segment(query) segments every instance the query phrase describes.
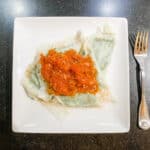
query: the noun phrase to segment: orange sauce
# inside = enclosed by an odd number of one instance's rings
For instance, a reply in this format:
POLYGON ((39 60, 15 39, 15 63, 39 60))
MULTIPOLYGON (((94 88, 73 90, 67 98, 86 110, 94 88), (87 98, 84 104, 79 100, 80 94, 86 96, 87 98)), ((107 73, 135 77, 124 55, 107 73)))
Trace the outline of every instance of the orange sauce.
POLYGON ((50 49, 47 55, 45 57, 42 53, 40 58, 41 68, 41 73, 48 86, 48 93, 51 94, 68 96, 72 96, 78 93, 87 93, 96 94, 99 90, 99 86, 96 78, 97 74, 97 71, 95 67, 94 68, 94 63, 91 57, 89 56, 83 56, 78 53, 74 50, 70 49, 63 53, 62 52, 58 52, 54 49, 50 49))

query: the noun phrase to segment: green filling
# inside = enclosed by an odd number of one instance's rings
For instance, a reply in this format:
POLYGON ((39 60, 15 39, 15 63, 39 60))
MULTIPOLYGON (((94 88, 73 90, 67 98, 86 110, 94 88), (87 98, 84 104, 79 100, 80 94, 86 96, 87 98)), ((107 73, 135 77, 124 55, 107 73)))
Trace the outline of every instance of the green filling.
POLYGON ((98 101, 97 100, 95 96, 96 95, 88 94, 77 94, 77 95, 72 97, 70 96, 59 96, 61 103, 67 106, 76 106, 78 107, 82 106, 80 107, 85 106, 92 106, 96 105, 98 101))

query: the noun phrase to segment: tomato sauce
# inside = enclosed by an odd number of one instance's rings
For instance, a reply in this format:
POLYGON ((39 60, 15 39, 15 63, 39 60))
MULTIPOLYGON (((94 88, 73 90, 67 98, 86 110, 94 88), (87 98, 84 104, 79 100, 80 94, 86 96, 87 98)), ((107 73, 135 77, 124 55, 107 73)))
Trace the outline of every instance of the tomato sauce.
POLYGON ((73 96, 78 93, 87 93, 96 94, 99 90, 99 85, 96 78, 97 76, 97 71, 94 65, 94 63, 92 59, 89 55, 87 56, 83 56, 78 53, 74 50, 70 49, 63 53, 62 52, 58 52, 54 49, 50 49, 47 55, 45 57, 42 53, 40 58, 41 68, 41 73, 48 86, 48 93, 51 94, 69 96, 73 96))

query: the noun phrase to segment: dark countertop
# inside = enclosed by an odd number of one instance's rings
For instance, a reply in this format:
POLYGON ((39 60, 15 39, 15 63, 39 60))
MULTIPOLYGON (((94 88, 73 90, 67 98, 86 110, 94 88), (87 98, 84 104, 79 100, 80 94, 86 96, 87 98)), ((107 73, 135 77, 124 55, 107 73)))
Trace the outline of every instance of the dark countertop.
MULTIPOLYGON (((0 149, 3 150, 7 149, 18 150, 33 150, 38 149, 59 150, 63 149, 74 150, 100 150, 111 149, 120 150, 124 149, 139 150, 146 150, 150 149, 150 130, 146 131, 140 130, 137 126, 137 117, 138 97, 136 73, 136 65, 132 55, 131 48, 129 48, 130 58, 130 86, 131 108, 131 128, 129 133, 121 134, 75 134, 77 135, 69 134, 60 134, 56 135, 50 134, 16 134, 11 132, 11 87, 12 57, 12 51, 13 29, 13 21, 16 16, 108 16, 125 17, 128 19, 129 27, 129 33, 137 31, 139 29, 143 29, 150 30, 150 1, 148 0, 107 0, 24 0, 17 2, 14 0, 0 0, 0 149)), ((146 85, 147 99, 150 107, 150 93, 150 76, 146 78, 146 85)), ((150 61, 147 60, 146 66, 147 66, 146 72, 149 73, 150 71, 150 61)))

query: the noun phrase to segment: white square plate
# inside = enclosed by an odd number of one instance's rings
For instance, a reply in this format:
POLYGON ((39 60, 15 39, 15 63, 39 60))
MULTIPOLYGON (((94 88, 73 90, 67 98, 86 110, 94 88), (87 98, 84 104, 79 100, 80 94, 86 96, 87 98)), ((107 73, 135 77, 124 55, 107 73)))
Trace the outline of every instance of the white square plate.
POLYGON ((128 42, 128 26, 126 18, 112 18, 90 17, 41 17, 33 18, 35 17, 28 18, 16 18, 14 24, 14 34, 13 57, 13 79, 12 124, 12 130, 15 132, 42 133, 107 133, 128 132, 130 127, 130 110, 129 87, 129 65, 128 42), (107 79, 109 84, 110 89, 115 100, 115 102, 110 102, 103 107, 97 108, 87 108, 89 109, 80 108, 72 109, 68 115, 63 119, 59 119, 57 118, 38 102, 30 99, 26 94, 21 84, 22 79, 27 65, 31 63, 36 53, 37 49, 41 44, 61 40, 70 35, 74 34, 76 31, 81 30, 88 34, 94 32, 97 26, 104 24, 104 23, 108 23, 112 25, 114 30, 116 31, 116 45, 112 57, 111 63, 109 67, 107 79))

